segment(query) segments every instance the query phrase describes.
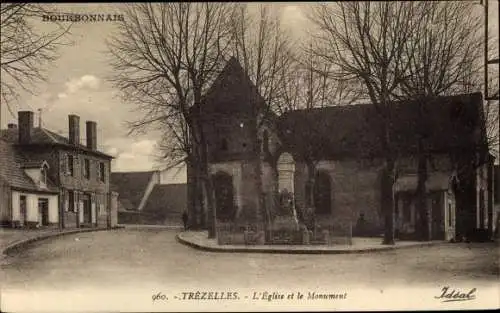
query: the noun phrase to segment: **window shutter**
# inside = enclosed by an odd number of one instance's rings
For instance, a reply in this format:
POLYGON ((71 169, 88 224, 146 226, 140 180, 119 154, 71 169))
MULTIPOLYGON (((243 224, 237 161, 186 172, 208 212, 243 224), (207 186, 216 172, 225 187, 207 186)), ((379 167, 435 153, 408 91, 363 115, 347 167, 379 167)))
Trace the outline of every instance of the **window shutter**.
POLYGON ((69 197, 68 192, 69 191, 65 190, 63 192, 64 211, 67 212, 69 211, 69 197))
POLYGON ((78 212, 79 195, 80 194, 76 191, 74 191, 74 206, 73 208, 74 212, 78 212))
POLYGON ((85 166, 83 158, 79 158, 79 160, 81 171, 81 177, 84 178, 85 172, 85 166))
POLYGON ((67 160, 67 154, 64 154, 64 157, 62 159, 62 166, 63 174, 66 175, 68 167, 67 160))

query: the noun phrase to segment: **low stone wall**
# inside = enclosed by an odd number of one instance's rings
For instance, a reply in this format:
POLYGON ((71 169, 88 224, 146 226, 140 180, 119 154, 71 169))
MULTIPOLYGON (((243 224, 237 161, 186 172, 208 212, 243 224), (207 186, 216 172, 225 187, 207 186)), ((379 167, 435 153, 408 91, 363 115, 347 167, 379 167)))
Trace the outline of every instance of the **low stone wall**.
POLYGON ((352 245, 352 236, 349 234, 339 233, 335 233, 326 228, 317 228, 314 230, 307 230, 304 226, 297 229, 287 228, 269 229, 266 231, 263 226, 252 226, 232 224, 227 223, 217 225, 217 241, 219 245, 335 245, 352 245))

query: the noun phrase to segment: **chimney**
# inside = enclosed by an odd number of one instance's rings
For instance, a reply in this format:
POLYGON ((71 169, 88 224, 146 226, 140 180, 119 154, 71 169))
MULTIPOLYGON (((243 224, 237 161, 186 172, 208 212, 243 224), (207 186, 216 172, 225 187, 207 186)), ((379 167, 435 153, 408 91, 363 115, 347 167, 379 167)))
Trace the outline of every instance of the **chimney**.
POLYGON ((79 116, 72 114, 68 116, 69 122, 69 143, 75 145, 76 145, 80 144, 80 120, 79 116))
POLYGON ((34 113, 31 111, 19 111, 18 114, 18 126, 19 124, 18 139, 20 144, 25 144, 30 143, 33 131, 34 125, 34 113))
POLYGON ((6 126, 8 126, 8 129, 17 129, 17 124, 13 123, 10 123, 6 126))
POLYGON ((92 121, 86 121, 86 144, 88 149, 95 151, 97 148, 97 126, 96 122, 92 121))

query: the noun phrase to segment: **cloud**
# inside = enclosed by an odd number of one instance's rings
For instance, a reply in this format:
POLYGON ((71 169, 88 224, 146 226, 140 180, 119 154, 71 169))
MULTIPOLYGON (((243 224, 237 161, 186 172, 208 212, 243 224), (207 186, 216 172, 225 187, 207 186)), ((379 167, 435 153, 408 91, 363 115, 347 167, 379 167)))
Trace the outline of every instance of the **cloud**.
POLYGON ((100 85, 100 79, 97 77, 93 75, 84 75, 79 78, 75 79, 71 79, 70 81, 65 83, 66 87, 66 92, 71 94, 75 93, 81 89, 86 89, 84 88, 93 89, 98 89, 100 85))
POLYGON ((156 158, 155 154, 156 144, 156 140, 148 139, 137 139, 133 141, 129 138, 115 138, 106 141, 107 152, 117 157, 113 160, 112 171, 137 171, 152 170, 156 164, 156 158))

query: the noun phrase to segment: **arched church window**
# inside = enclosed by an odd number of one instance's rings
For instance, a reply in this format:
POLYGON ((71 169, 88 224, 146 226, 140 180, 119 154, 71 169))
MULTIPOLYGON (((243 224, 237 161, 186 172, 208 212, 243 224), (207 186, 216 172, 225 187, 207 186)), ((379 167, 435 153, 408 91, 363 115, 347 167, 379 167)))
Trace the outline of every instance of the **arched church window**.
POLYGON ((224 172, 217 172, 213 177, 214 188, 216 209, 216 216, 218 220, 225 221, 230 221, 234 219, 236 211, 236 207, 234 203, 234 190, 232 180, 232 176, 224 172))
POLYGON ((226 138, 222 138, 220 144, 220 150, 225 151, 229 150, 228 149, 228 143, 226 138))
POLYGON ((315 179, 314 188, 314 202, 315 210, 316 214, 331 214, 331 180, 329 174, 320 170, 316 175, 315 179))

